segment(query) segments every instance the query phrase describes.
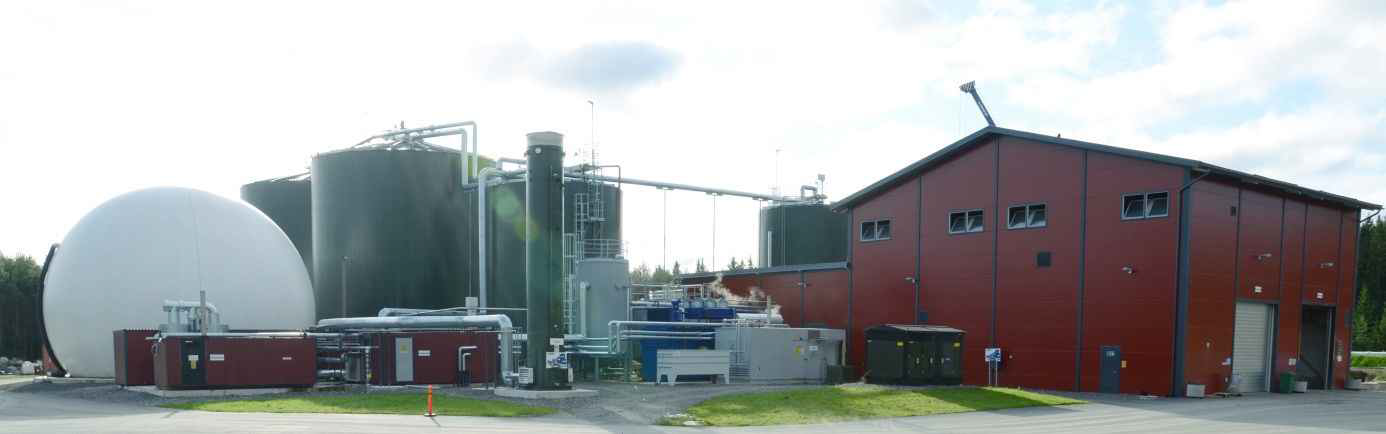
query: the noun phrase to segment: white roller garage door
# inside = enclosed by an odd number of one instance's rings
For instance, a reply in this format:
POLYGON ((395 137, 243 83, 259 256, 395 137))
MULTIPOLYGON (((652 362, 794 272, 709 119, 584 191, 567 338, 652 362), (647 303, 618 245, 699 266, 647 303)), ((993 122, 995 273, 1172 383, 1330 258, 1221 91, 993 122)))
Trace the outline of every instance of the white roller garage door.
POLYGON ((1233 374, 1239 376, 1242 381, 1240 388, 1242 392, 1265 392, 1268 376, 1267 370, 1269 363, 1271 313, 1273 309, 1269 304, 1238 302, 1236 309, 1236 318, 1232 368, 1233 374))

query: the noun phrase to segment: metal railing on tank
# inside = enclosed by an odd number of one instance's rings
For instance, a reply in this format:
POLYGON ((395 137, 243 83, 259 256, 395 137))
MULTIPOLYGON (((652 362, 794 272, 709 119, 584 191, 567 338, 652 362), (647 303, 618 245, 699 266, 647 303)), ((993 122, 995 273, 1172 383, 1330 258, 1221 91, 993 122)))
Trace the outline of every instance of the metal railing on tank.
POLYGON ((581 249, 583 258, 610 258, 617 259, 624 258, 625 246, 621 239, 583 239, 581 249))

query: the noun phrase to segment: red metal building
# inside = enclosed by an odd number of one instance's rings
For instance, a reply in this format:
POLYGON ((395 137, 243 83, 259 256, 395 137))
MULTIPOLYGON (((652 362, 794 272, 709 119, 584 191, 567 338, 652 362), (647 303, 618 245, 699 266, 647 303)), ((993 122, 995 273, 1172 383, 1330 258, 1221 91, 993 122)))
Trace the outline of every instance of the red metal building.
MULTIPOLYGON (((834 210, 850 214, 848 262, 724 272, 723 283, 737 293, 755 288, 773 297, 789 325, 843 328, 849 330, 849 364, 864 367, 864 329, 883 324, 930 323, 965 329, 964 383, 986 383, 982 349, 995 346, 1004 350, 999 382, 1006 386, 1183 396, 1189 384, 1205 385, 1207 393, 1223 392, 1234 377, 1245 391, 1266 390, 1281 373, 1294 372, 1315 387, 1341 388, 1347 377, 1360 210, 1379 210, 1381 206, 1192 160, 988 126, 834 204, 834 210)), ((711 281, 711 275, 692 275, 686 282, 711 281)))

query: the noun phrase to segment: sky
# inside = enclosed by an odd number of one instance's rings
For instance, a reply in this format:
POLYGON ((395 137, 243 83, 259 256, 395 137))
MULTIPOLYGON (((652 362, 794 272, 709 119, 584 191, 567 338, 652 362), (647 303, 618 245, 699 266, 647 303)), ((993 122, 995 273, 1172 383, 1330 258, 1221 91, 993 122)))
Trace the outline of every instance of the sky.
MULTIPOLYGON (((407 127, 471 119, 480 125, 479 147, 486 156, 521 157, 527 132, 550 130, 564 133, 574 162, 595 143, 601 164, 620 164, 623 176, 747 191, 794 193, 823 173, 829 200, 840 199, 986 125, 970 98, 957 87, 973 79, 995 120, 1004 127, 1196 159, 1377 203, 1386 202, 1386 4, 1379 1, 952 2, 946 1, 451 2, 384 2, 18 1, 0 4, 0 253, 41 256, 93 207, 123 192, 154 186, 188 186, 236 199, 245 182, 303 172, 315 153, 346 147, 403 121, 407 127)), ((752 258, 756 253, 756 201, 626 186, 623 235, 634 265, 752 258)))

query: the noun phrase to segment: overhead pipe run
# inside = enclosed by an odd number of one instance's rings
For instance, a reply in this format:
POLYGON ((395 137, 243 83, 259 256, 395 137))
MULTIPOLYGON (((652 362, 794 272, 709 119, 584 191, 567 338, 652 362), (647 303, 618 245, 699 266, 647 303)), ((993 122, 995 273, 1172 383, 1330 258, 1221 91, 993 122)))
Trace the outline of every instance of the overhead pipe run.
POLYGON ((671 183, 622 177, 613 177, 601 175, 589 174, 565 173, 565 179, 592 180, 624 184, 632 184, 658 188, 701 192, 709 194, 743 197, 762 201, 783 202, 800 202, 800 200, 777 195, 770 195, 723 189, 702 187, 684 184, 671 183))
POLYGON ((501 362, 502 376, 509 376, 513 370, 512 356, 513 346, 513 325, 508 316, 499 314, 486 315, 456 316, 405 316, 332 318, 320 320, 316 328, 328 330, 371 329, 445 329, 468 328, 491 328, 500 331, 501 362))
POLYGON ((406 316, 329 318, 320 320, 316 328, 328 330, 363 329, 385 329, 389 328, 412 329, 447 328, 463 328, 480 327, 502 329, 512 328, 512 324, 508 316, 497 314, 490 315, 454 316, 406 316))

